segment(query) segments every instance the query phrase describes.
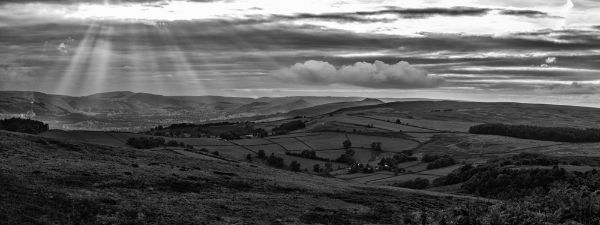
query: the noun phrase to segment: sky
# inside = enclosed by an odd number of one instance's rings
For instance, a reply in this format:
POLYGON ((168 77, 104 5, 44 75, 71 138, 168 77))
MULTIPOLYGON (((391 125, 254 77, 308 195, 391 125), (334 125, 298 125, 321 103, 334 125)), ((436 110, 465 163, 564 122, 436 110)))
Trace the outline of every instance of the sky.
POLYGON ((129 91, 171 95, 215 95, 252 97, 316 95, 327 96, 357 96, 381 98, 425 98, 479 101, 505 101, 562 104, 600 107, 600 2, 594 0, 272 0, 18 0, 0 1, 0 90, 22 90, 79 96, 108 91, 129 91))

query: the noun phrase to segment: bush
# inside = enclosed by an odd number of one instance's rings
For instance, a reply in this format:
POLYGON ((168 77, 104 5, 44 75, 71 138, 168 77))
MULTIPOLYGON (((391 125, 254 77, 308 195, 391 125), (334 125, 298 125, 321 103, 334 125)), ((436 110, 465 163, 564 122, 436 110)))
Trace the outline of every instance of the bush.
POLYGON ((16 132, 34 134, 38 134, 49 130, 49 125, 39 121, 29 119, 13 118, 8 119, 0 120, 0 130, 4 130, 16 132))
POLYGON ((432 162, 441 158, 445 156, 435 155, 425 154, 422 158, 422 162, 426 162, 427 163, 432 162))
POLYGON ((444 158, 440 158, 432 162, 427 165, 427 169, 434 169, 446 167, 451 166, 456 164, 456 162, 453 158, 449 157, 442 157, 444 158))
POLYGON ((127 145, 128 145, 135 148, 142 149, 147 149, 160 147, 165 145, 165 139, 161 138, 151 137, 132 137, 127 140, 127 145))
POLYGON ((301 169, 301 164, 296 161, 292 161, 290 165, 290 169, 295 172, 299 172, 301 169))
POLYGON ((353 164, 355 163, 354 154, 355 154, 354 150, 350 149, 347 149, 344 154, 343 154, 338 158, 335 161, 340 163, 353 164))
POLYGON ((416 179, 403 182, 396 183, 394 186, 402 187, 406 188, 415 189, 424 189, 428 187, 430 183, 428 179, 420 178, 416 178, 416 179))
POLYGON ((257 155, 259 159, 265 159, 266 157, 265 151, 261 149, 261 150, 258 151, 257 155))
POLYGON ((348 149, 352 147, 352 144, 350 140, 344 140, 342 144, 343 148, 348 149))
POLYGON ((166 145, 166 146, 173 147, 178 147, 179 145, 179 143, 178 142, 174 140, 171 140, 167 142, 166 145))
POLYGON ((305 150, 300 153, 298 153, 286 152, 286 155, 298 156, 299 157, 311 159, 323 161, 328 161, 330 160, 326 158, 322 158, 317 156, 315 151, 311 150, 305 150))
POLYGON ((318 172, 316 173, 321 172, 321 169, 319 164, 314 164, 313 167, 313 172, 318 172))
POLYGON ((279 168, 283 168, 285 166, 284 163, 284 159, 276 156, 272 153, 268 158, 267 160, 267 164, 271 166, 279 168))
POLYGON ((372 142, 371 144, 371 148, 376 151, 381 151, 382 149, 381 144, 383 143, 379 142, 372 142))
POLYGON ((272 129, 273 132, 276 133, 281 134, 288 133, 288 132, 300 129, 307 127, 306 126, 304 122, 300 120, 297 120, 285 123, 284 123, 277 127, 272 129))

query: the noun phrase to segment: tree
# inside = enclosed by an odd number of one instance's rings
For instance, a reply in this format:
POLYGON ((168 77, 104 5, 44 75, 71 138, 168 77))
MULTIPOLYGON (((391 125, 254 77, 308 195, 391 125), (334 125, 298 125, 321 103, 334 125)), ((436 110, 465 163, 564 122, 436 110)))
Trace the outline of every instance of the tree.
POLYGON ((325 162, 325 171, 328 172, 332 171, 333 169, 332 163, 331 162, 327 162, 326 164, 325 162))
POLYGON ((179 145, 179 143, 178 142, 174 140, 171 140, 167 142, 166 145, 170 147, 178 147, 179 145))
POLYGON ((450 157, 442 157, 432 162, 427 165, 427 169, 434 169, 446 167, 457 164, 456 163, 456 162, 457 161, 450 157))
POLYGON ((267 164, 271 166, 273 166, 279 168, 283 168, 285 164, 284 163, 284 159, 276 156, 272 153, 268 158, 267 160, 267 164))
POLYGON ((299 120, 295 120, 290 122, 284 123, 277 127, 272 129, 273 132, 279 134, 284 134, 289 132, 295 130, 301 129, 306 127, 305 123, 303 121, 299 120))
POLYGON ((349 148, 350 149, 346 149, 345 153, 341 155, 338 159, 336 159, 337 162, 351 164, 355 163, 355 160, 353 156, 354 156, 355 152, 353 149, 349 148))
POLYGON ((381 145, 383 144, 380 142, 372 142, 371 144, 371 148, 376 151, 381 151, 382 149, 381 145))
POLYGON ((127 140, 127 145, 140 149, 147 149, 160 147, 165 145, 165 141, 163 138, 147 137, 132 137, 127 140))
POLYGON ((416 179, 403 182, 399 183, 396 183, 395 186, 408 188, 413 189, 423 189, 428 187, 430 183, 428 179, 420 178, 416 178, 416 179))
POLYGON ((16 132, 34 134, 38 134, 49 130, 49 125, 39 121, 29 119, 13 118, 8 119, 0 120, 0 130, 6 130, 16 132))
POLYGON ((352 147, 352 144, 350 140, 346 139, 347 140, 343 141, 342 146, 343 144, 343 148, 348 149, 352 147))
POLYGON ((395 123, 397 124, 401 124, 401 123, 400 119, 396 119, 395 123))
POLYGON ((291 170, 295 172, 299 172, 301 169, 301 164, 296 161, 292 161, 290 165, 291 170))
POLYGON ((251 154, 247 154, 246 156, 246 160, 248 161, 252 161, 252 155, 251 154))
POLYGON ((259 150, 257 154, 259 159, 265 159, 266 157, 265 151, 261 149, 262 150, 259 150))
POLYGON ((314 164, 313 167, 313 171, 319 173, 317 172, 321 172, 320 165, 318 164, 314 164))

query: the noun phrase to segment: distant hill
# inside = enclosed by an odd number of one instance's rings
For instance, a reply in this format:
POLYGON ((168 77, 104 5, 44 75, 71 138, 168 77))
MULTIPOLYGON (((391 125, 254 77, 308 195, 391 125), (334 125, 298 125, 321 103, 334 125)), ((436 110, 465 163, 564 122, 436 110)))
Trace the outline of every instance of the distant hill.
POLYGON ((52 127, 66 129, 87 129, 91 130, 108 129, 135 129, 163 124, 168 124, 186 122, 198 122, 217 119, 226 119, 288 112, 294 110, 330 103, 360 100, 362 98, 344 97, 303 97, 299 96, 287 97, 269 97, 257 98, 210 96, 167 96, 144 93, 125 92, 109 92, 77 97, 60 95, 52 95, 39 92, 1 91, 0 96, 0 116, 5 118, 10 117, 32 117, 50 123, 52 127))
POLYGON ((343 102, 339 102, 326 104, 305 108, 294 110, 287 113, 287 115, 292 116, 313 116, 325 114, 333 112, 340 109, 353 107, 364 106, 368 106, 382 104, 385 102, 377 99, 367 98, 360 101, 343 102))
POLYGON ((498 123, 520 125, 529 125, 551 127, 600 128, 600 109, 588 107, 557 105, 520 103, 508 102, 479 102, 451 101, 441 100, 439 101, 401 101, 375 105, 376 106, 365 106, 347 107, 335 113, 338 114, 363 114, 381 119, 391 115, 401 119, 410 119, 438 121, 450 121, 472 123, 498 123))

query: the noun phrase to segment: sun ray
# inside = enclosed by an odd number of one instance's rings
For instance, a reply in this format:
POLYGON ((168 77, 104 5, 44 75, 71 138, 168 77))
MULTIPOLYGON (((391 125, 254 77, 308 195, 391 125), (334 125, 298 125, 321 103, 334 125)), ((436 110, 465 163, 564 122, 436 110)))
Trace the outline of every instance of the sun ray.
POLYGON ((161 60, 158 56, 164 54, 164 40, 160 39, 158 44, 156 41, 158 40, 154 40, 150 37, 156 38, 160 32, 157 27, 154 26, 150 27, 145 25, 144 28, 145 39, 146 43, 152 43, 148 45, 152 48, 149 51, 145 56, 149 58, 149 69, 150 74, 145 74, 146 76, 150 76, 151 83, 157 88, 158 93, 168 93, 169 87, 163 80, 163 76, 165 76, 171 71, 167 68, 162 67, 161 60))
POLYGON ((199 75, 192 66, 183 50, 179 47, 178 42, 173 36, 168 24, 166 25, 158 27, 159 32, 162 39, 166 44, 167 49, 166 50, 168 55, 171 60, 173 60, 177 68, 175 70, 173 76, 177 77, 173 80, 176 86, 183 89, 178 89, 190 93, 187 89, 194 88, 193 93, 202 95, 206 94, 206 89, 203 84, 203 83, 199 77, 199 75))
POLYGON ((99 32, 99 38, 95 42, 91 51, 91 55, 89 64, 91 64, 88 68, 87 72, 85 73, 86 79, 84 86, 88 89, 90 94, 95 93, 99 93, 105 91, 105 83, 107 82, 108 76, 107 78, 108 72, 112 69, 111 64, 112 44, 110 38, 113 33, 113 27, 107 26, 102 25, 99 32))
POLYGON ((72 92, 78 86, 77 82, 81 79, 83 63, 85 62, 90 55, 90 50, 96 35, 97 34, 98 24, 94 23, 89 26, 83 38, 79 43, 74 53, 71 57, 71 59, 67 68, 59 80, 55 89, 55 92, 62 94, 72 93, 72 92))
POLYGON ((144 80, 137 77, 147 72, 142 69, 145 68, 144 62, 148 56, 140 51, 138 45, 143 40, 145 28, 140 34, 137 30, 139 25, 132 23, 133 24, 128 24, 126 32, 127 32, 128 40, 127 45, 123 51, 123 55, 126 56, 126 63, 123 68, 121 68, 122 73, 128 77, 120 77, 120 79, 126 79, 131 88, 132 91, 142 91, 143 85, 139 83, 144 80))

